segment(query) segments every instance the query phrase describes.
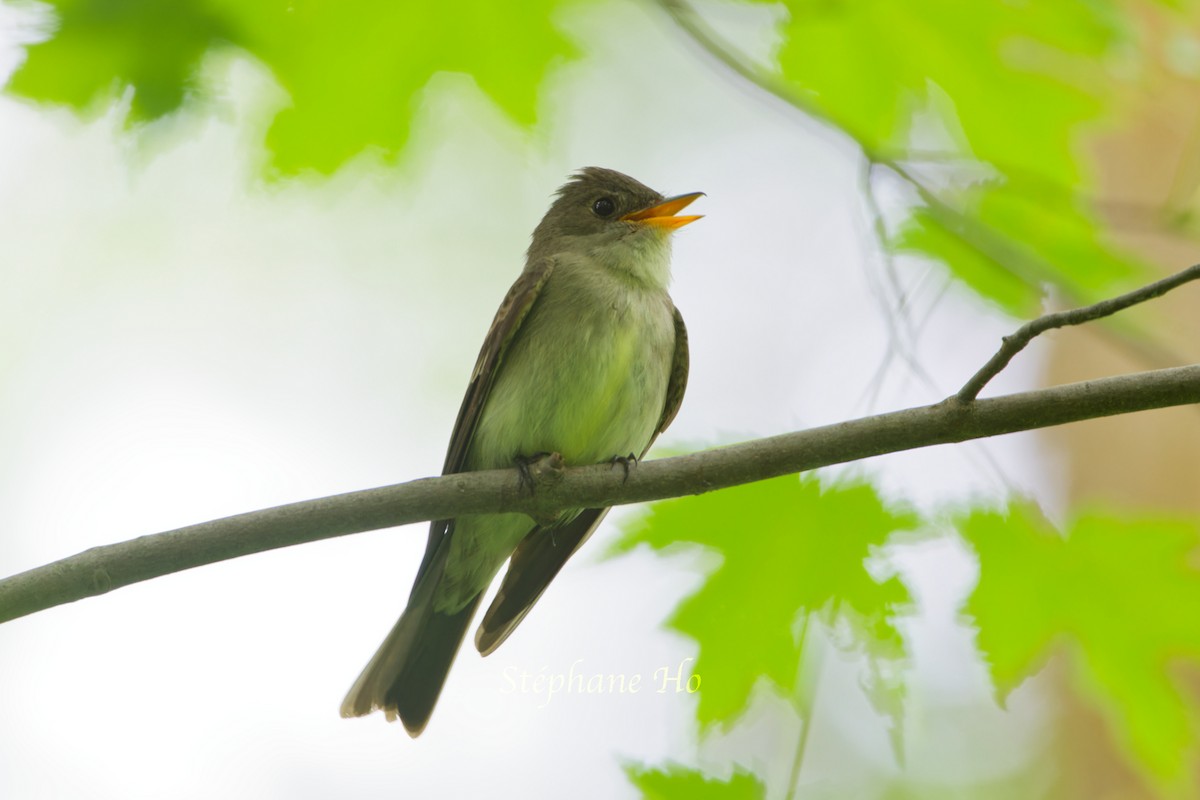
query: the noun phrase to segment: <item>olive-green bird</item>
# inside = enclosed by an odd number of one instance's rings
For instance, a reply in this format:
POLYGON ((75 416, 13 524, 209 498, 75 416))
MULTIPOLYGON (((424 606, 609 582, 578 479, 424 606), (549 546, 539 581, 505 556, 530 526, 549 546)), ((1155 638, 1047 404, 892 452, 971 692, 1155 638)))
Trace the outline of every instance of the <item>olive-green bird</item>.
MULTIPOLYGON (((592 167, 581 170, 564 186, 533 234, 525 268, 502 302, 478 356, 450 441, 443 474, 511 467, 539 454, 559 453, 566 465, 586 465, 643 455, 678 412, 688 373, 687 335, 682 318, 669 296, 671 233, 700 217, 676 215, 702 193, 667 198, 620 172, 592 167)), ((565 563, 596 528, 609 509, 595 508, 567 512, 549 527, 518 513, 474 515, 432 522, 427 547, 405 610, 351 689, 341 707, 342 717, 361 716, 381 708, 390 721, 398 717, 414 738, 425 728, 464 635, 488 586, 507 558, 511 565, 475 636, 480 654, 489 655, 511 634, 565 563)))

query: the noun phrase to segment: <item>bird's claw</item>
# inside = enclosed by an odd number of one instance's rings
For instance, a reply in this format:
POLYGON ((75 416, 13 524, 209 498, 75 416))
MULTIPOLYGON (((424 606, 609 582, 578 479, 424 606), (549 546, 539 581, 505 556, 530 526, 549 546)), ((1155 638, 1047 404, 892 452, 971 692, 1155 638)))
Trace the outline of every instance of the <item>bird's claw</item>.
POLYGON ((628 480, 631 468, 638 466, 638 457, 632 452, 625 456, 613 456, 610 460, 610 469, 618 464, 622 465, 624 472, 623 483, 628 480))
POLYGON ((564 465, 561 454, 554 452, 541 452, 526 456, 520 456, 513 460, 519 473, 519 488, 528 490, 531 497, 535 492, 537 483, 550 474, 561 472, 564 465))

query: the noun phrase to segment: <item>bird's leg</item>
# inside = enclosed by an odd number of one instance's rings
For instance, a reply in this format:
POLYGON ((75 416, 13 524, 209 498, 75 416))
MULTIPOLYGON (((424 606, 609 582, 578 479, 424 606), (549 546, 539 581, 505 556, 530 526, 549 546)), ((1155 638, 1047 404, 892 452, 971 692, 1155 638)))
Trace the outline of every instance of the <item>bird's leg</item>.
POLYGON ((628 478, 630 473, 631 467, 636 467, 638 463, 638 458, 634 453, 630 452, 627 456, 614 456, 609 460, 610 468, 615 467, 618 463, 623 467, 624 471, 623 484, 628 478))
MULTIPOLYGON (((539 483, 554 482, 561 477, 564 464, 563 456, 556 452, 540 452, 529 456, 518 456, 514 461, 519 473, 519 490, 527 488, 532 497, 539 483)), ((530 516, 539 526, 551 528, 558 523, 561 514, 545 516, 534 513, 530 516)))
POLYGON ((519 472, 519 488, 528 490, 531 496, 535 493, 536 484, 551 474, 560 473, 564 465, 561 454, 554 452, 539 452, 528 456, 519 456, 514 459, 515 465, 519 472))

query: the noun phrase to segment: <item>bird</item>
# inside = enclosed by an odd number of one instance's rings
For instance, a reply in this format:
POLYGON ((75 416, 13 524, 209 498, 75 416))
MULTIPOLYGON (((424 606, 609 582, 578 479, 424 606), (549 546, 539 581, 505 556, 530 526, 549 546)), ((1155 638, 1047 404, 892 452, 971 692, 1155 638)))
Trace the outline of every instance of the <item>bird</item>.
MULTIPOLYGON (((679 216, 702 192, 667 197, 615 169, 588 167, 575 172, 561 188, 532 235, 525 266, 500 305, 479 353, 450 440, 442 474, 527 465, 546 454, 557 454, 566 466, 620 462, 628 471, 676 417, 686 386, 690 362, 686 327, 668 292, 672 233, 702 216, 679 216)), ((425 552, 403 613, 349 691, 340 709, 342 717, 359 717, 381 709, 390 722, 398 718, 414 739, 426 728, 454 659, 485 593, 506 561, 509 567, 475 634, 475 645, 483 656, 493 653, 517 627, 567 561, 599 526, 607 507, 568 510, 552 520, 537 521, 520 513, 482 514, 432 521, 425 552)))

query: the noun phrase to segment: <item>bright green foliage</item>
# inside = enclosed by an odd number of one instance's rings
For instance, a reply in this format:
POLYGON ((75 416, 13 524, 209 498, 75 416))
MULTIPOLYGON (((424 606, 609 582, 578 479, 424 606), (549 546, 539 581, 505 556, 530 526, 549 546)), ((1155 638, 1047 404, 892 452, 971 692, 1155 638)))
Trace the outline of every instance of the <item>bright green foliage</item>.
POLYGON ((979 554, 980 580, 965 609, 978 627, 978 641, 1001 697, 1038 669, 1056 643, 1068 645, 1087 686, 1091 686, 1115 725, 1116 735, 1153 775, 1161 779, 1182 779, 1187 754, 1197 743, 1196 720, 1190 716, 1171 671, 1180 661, 1200 662, 1200 530, 1196 523, 1158 519, 1125 520, 1097 515, 1081 517, 1061 536, 1032 507, 1014 506, 1007 513, 975 512, 961 520, 961 533, 979 554))
POLYGON ((1072 150, 1078 125, 1096 119, 1105 108, 1103 93, 1110 76, 1104 70, 1104 60, 1125 37, 1113 5, 1107 2, 1014 3, 1003 0, 914 0, 900 4, 886 0, 787 0, 790 17, 779 61, 784 75, 810 95, 813 102, 876 154, 907 148, 913 113, 941 108, 951 129, 960 131, 966 151, 1003 169, 1015 166, 1056 182, 1072 183, 1079 173, 1072 150), (942 103, 933 93, 940 90, 950 102, 942 103))
POLYGON ((877 582, 863 564, 896 530, 914 527, 913 516, 888 510, 868 484, 846 484, 823 490, 817 478, 788 476, 692 498, 656 503, 642 521, 631 526, 615 548, 620 553, 644 542, 657 550, 681 544, 699 545, 721 554, 722 562, 698 592, 681 602, 668 624, 700 643, 694 674, 700 676, 698 720, 703 728, 719 722, 727 727, 746 709, 754 684, 763 676, 794 701, 805 702, 797 691, 804 651, 804 629, 819 612, 848 626, 852 640, 874 659, 897 660, 904 657, 904 644, 894 624, 896 615, 911 602, 908 591, 896 577, 877 582))
POLYGON ((1036 315, 1040 298, 1040 288, 1034 280, 1033 274, 1022 275, 1007 267, 1001 254, 990 255, 977 246, 972 234, 979 232, 965 230, 968 220, 954 213, 938 213, 936 209, 926 208, 914 209, 902 228, 889 244, 895 251, 926 255, 937 259, 950 266, 957 278, 979 295, 991 300, 1014 316, 1025 317, 1036 315))
POLYGON ((1130 259, 1112 253, 1100 239, 1096 225, 1078 210, 1039 203, 1006 186, 989 185, 958 193, 958 211, 935 205, 915 208, 896 236, 887 244, 896 252, 917 253, 936 258, 949 266, 957 278, 982 297, 988 298, 1013 316, 1024 318, 1039 315, 1043 285, 1056 283, 1074 305, 1088 304, 1120 292, 1120 288, 1143 275, 1143 269, 1130 259))
POLYGON ((626 765, 625 770, 631 783, 640 791, 645 800, 761 800, 766 797, 766 787, 754 775, 736 770, 728 782, 706 777, 703 773, 678 765, 669 765, 664 769, 649 769, 636 765, 626 765))
POLYGON ((1092 303, 1118 292, 1119 287, 1144 278, 1146 274, 1141 264, 1107 248, 1095 223, 1065 198, 1014 180, 1009 185, 992 187, 980 191, 977 204, 973 204, 981 224, 996 232, 1016 252, 1004 262, 1010 270, 1023 275, 1028 281, 1057 283, 1077 303, 1092 303))
POLYGON ((29 58, 17 71, 7 89, 32 99, 64 103, 83 109, 114 90, 134 89, 131 122, 152 119, 176 110, 194 87, 201 58, 211 48, 238 46, 267 66, 290 96, 292 104, 275 118, 267 137, 277 167, 288 174, 310 168, 329 174, 361 151, 372 148, 392 156, 406 143, 416 98, 436 71, 468 73, 501 108, 524 124, 534 120, 538 84, 550 64, 575 52, 550 21, 561 0, 526 0, 518 4, 476 0, 430 3, 387 0, 82 0, 50 0, 61 21, 58 31, 49 41, 29 47, 29 58))
POLYGON ((225 22, 202 0, 175 0, 169 3, 155 0, 61 0, 53 4, 59 15, 59 25, 50 40, 28 47, 28 59, 15 73, 6 89, 32 99, 61 103, 84 110, 113 92, 132 87, 131 121, 154 119, 177 109, 192 89, 193 78, 208 47, 230 36, 225 22))
POLYGON ((883 0, 787 0, 790 16, 778 62, 784 78, 798 89, 803 101, 857 139, 869 160, 906 164, 909 174, 941 202, 916 211, 889 245, 896 252, 916 252, 940 261, 972 289, 1018 317, 1037 310, 1043 283, 1057 283, 1075 302, 1091 302, 1145 276, 1143 266, 1130 257, 1113 253, 1102 239, 1087 200, 1090 181, 1077 153, 1082 133, 1117 110, 1121 83, 1115 69, 1135 52, 1121 7, 1108 1, 1011 3, 1006 0, 916 0, 900 3, 883 0), (932 118, 952 144, 929 146, 932 118), (986 163, 990 176, 981 182, 979 166, 971 161, 986 163))
MULTIPOLYGON (((1139 56, 1125 11, 1111 0, 1013 3, 1006 0, 790 0, 778 65, 807 108, 829 119, 860 143, 870 160, 905 165, 925 189, 946 202, 917 210, 886 246, 941 261, 970 288, 1017 316, 1036 310, 1044 284, 1057 284, 1076 302, 1091 301, 1143 276, 1140 264, 1106 247, 1088 206, 1089 182, 1077 153, 1081 133, 1110 117, 1118 106, 1119 68, 1139 56), (939 126, 950 151, 927 159, 929 131, 939 126), (979 161, 987 165, 989 177, 980 183, 979 161), (918 117, 925 134, 912 135, 918 117)), ((394 157, 407 141, 413 113, 431 76, 442 71, 469 75, 506 112, 525 125, 534 119, 537 91, 550 66, 575 52, 551 22, 572 0, 417 2, 380 0, 48 0, 61 22, 50 40, 32 47, 7 89, 29 98, 87 108, 132 88, 131 122, 153 119, 177 109, 186 98, 203 93, 196 74, 207 51, 223 47, 243 50, 269 68, 292 101, 273 121, 266 137, 275 169, 290 175, 310 168, 328 174, 366 149, 394 157)))

